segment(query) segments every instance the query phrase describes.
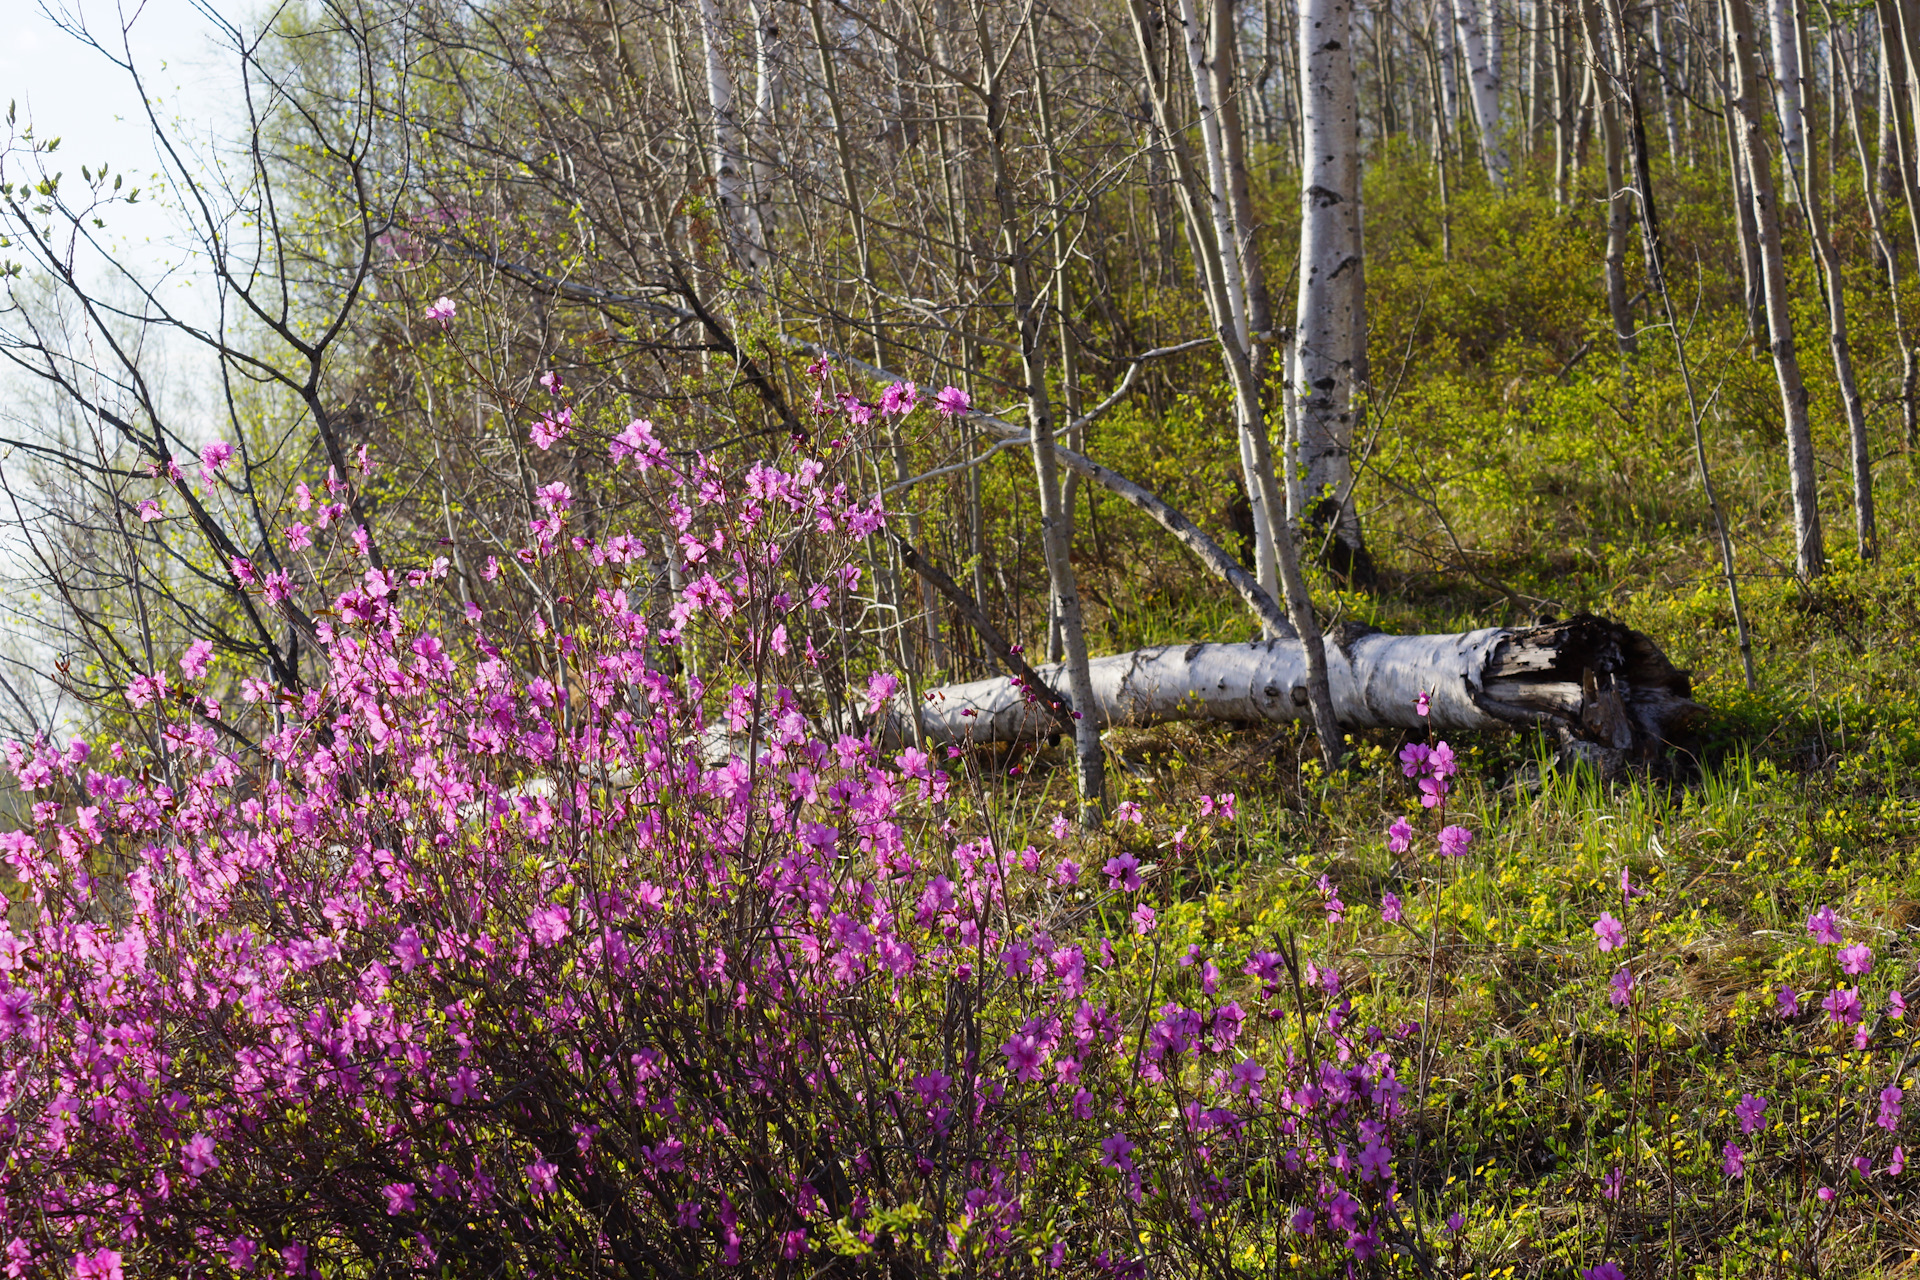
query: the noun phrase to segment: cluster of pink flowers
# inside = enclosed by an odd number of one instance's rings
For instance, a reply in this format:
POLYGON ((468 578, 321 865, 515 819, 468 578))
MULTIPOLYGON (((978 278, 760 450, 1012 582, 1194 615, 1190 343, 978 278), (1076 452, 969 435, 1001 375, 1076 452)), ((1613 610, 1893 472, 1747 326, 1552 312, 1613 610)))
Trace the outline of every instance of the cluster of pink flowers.
MULTIPOLYGON (((1156 918, 1133 854, 1106 862, 1107 890, 1135 932, 1108 932, 1068 902, 1080 867, 1003 841, 928 755, 891 740, 898 680, 837 666, 833 617, 860 581, 859 548, 886 513, 851 494, 831 452, 729 476, 705 459, 682 468, 638 422, 616 439, 612 458, 650 485, 688 564, 683 585, 656 603, 638 535, 586 536, 567 485, 545 485, 522 558, 557 585, 549 607, 522 619, 451 600, 444 568, 358 569, 321 615, 324 678, 286 689, 247 675, 237 705, 216 702, 212 648, 199 642, 125 691, 156 746, 14 743, 6 760, 32 801, 31 824, 0 837, 0 857, 22 896, 0 936, 0 1246, 13 1273, 117 1277, 151 1264, 301 1277, 360 1270, 632 1268, 760 1274, 854 1240, 878 1255, 946 1262, 1036 1256, 1122 1270, 1136 1266, 1143 1226, 1173 1247, 1266 1222, 1279 1195, 1302 1251, 1363 1262, 1406 1237, 1393 1138, 1404 1111, 1393 1036, 1358 1026, 1331 965, 1288 982, 1273 952, 1248 960, 1258 994, 1230 991, 1220 959, 1200 947, 1158 978, 1137 1040, 1111 1000, 1138 994, 1156 918), (694 637, 759 677, 693 676, 675 656, 694 637)), ((1202 816, 1232 821, 1233 795, 1207 797, 1202 816)), ((305 537, 355 538, 332 514, 305 537)))

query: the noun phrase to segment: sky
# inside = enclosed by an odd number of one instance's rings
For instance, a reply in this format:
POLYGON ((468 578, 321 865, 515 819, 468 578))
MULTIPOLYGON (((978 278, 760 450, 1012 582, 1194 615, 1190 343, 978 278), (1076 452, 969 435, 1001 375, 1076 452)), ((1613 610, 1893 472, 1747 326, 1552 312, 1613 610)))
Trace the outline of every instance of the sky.
MULTIPOLYGON (((61 138, 57 167, 68 171, 105 162, 144 188, 156 167, 154 148, 135 87, 125 73, 97 52, 60 29, 50 12, 84 24, 104 46, 120 51, 122 32, 165 120, 202 139, 222 124, 221 88, 231 81, 231 59, 219 58, 214 25, 187 0, 0 0, 0 99, 14 103, 21 123, 31 120, 37 136, 61 138)), ((185 256, 174 245, 168 211, 159 202, 118 207, 107 229, 134 262, 159 268, 177 263, 185 256)))

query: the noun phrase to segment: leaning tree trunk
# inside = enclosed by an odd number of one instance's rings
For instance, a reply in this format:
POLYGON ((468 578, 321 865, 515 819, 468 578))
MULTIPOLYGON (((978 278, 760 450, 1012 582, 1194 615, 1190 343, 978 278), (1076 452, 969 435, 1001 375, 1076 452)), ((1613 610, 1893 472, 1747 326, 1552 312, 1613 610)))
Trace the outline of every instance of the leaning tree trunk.
MULTIPOLYGON (((1533 724, 1606 749, 1648 756, 1674 740, 1701 709, 1691 701, 1690 673, 1675 667, 1651 638, 1605 619, 1582 614, 1564 621, 1527 629, 1493 628, 1452 635, 1391 636, 1353 626, 1326 654, 1334 709, 1343 727, 1453 732, 1533 724), (1430 695, 1429 717, 1420 718, 1415 701, 1421 692, 1430 695)), ((1244 644, 1169 645, 1093 660, 1091 716, 1101 728, 1180 720, 1278 724, 1307 718, 1305 660, 1297 642, 1258 641, 1244 644)), ((1058 719, 1025 682, 1001 677, 928 690, 923 715, 929 742, 986 745, 1031 741, 1060 731, 1058 719)), ((904 708, 896 706, 885 732, 898 742, 911 733, 904 708)), ((1059 668, 1040 668, 1035 674, 1050 686, 1061 674, 1059 668)))

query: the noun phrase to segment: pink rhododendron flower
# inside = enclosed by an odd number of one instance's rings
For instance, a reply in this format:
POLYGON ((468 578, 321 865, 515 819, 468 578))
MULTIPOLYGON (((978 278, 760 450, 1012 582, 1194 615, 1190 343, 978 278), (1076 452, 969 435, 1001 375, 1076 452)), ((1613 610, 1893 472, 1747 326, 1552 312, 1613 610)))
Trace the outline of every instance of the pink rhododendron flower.
POLYGON ((1464 858, 1474 838, 1472 831, 1457 825, 1448 825, 1441 830, 1438 837, 1439 850, 1443 856, 1454 858, 1464 858))
POLYGON ((1389 826, 1387 844, 1390 852, 1397 854, 1404 853, 1410 848, 1414 837, 1414 829, 1406 817, 1400 816, 1389 826))
POLYGON ((1869 974, 1873 967, 1873 953, 1870 947, 1863 943, 1857 943, 1843 948, 1837 953, 1843 972, 1849 975, 1862 976, 1869 974))
POLYGON ((1728 1178, 1737 1178, 1743 1176, 1745 1169, 1745 1153, 1730 1140, 1723 1144, 1722 1161, 1722 1168, 1728 1178))
POLYGON ((881 412, 894 416, 903 416, 911 412, 917 403, 918 393, 915 384, 910 381, 893 383, 884 389, 880 398, 879 405, 881 412))
POLYGON ((212 641, 200 640, 190 644, 179 660, 179 666, 188 679, 198 680, 204 677, 214 649, 212 641))
POLYGON ((1766 1098, 1745 1092, 1733 1109, 1744 1135, 1750 1135, 1762 1126, 1764 1112, 1769 1104, 1766 1098))
POLYGON ((199 1134, 188 1140, 182 1148, 181 1166, 189 1176, 196 1178, 218 1167, 220 1163, 213 1139, 205 1134, 199 1134))
POLYGON ((210 482, 214 476, 224 469, 233 457, 234 450, 232 445, 224 441, 214 441, 203 446, 199 451, 200 467, 203 479, 210 482))
POLYGON ((139 519, 144 523, 150 523, 162 519, 163 515, 162 503, 157 499, 147 498, 140 501, 137 510, 139 519))
POLYGON ((427 319, 445 324, 453 319, 456 313, 456 304, 452 299, 442 296, 427 308, 424 314, 427 319))
POLYGON ((966 391, 950 385, 943 388, 935 397, 935 402, 938 412, 947 417, 951 418, 967 412, 971 407, 971 399, 966 391))

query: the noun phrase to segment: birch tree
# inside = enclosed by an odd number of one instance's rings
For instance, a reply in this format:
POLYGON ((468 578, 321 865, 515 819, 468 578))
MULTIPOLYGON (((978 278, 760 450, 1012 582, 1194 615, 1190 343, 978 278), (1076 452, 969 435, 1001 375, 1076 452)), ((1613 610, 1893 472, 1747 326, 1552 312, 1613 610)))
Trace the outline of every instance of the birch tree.
POLYGON ((1753 23, 1743 0, 1724 0, 1734 75, 1733 100, 1740 151, 1748 176, 1765 293, 1767 337, 1783 407, 1796 553, 1796 570, 1803 579, 1817 578, 1824 570, 1824 555, 1807 393, 1797 357, 1783 253, 1779 210, 1763 115, 1766 92, 1758 73, 1753 23))
POLYGON ((1500 111, 1501 83, 1496 48, 1487 30, 1478 0, 1453 0, 1453 11, 1461 49, 1466 61, 1469 88, 1478 134, 1482 163, 1489 182, 1496 191, 1504 191, 1509 164, 1505 149, 1500 111))
POLYGON ((729 27, 717 0, 699 0, 705 75, 713 143, 713 176, 716 195, 724 213, 732 246, 740 263, 759 276, 770 264, 759 205, 750 183, 746 139, 736 114, 734 80, 726 64, 723 47, 729 27))
POLYGON ((1298 439, 1289 465, 1299 471, 1305 507, 1294 513, 1306 530, 1331 529, 1351 561, 1364 556, 1364 543, 1351 497, 1357 339, 1365 332, 1360 263, 1358 122, 1353 78, 1350 0, 1303 0, 1300 31, 1304 143, 1301 182, 1301 248, 1291 384, 1298 396, 1298 439))

